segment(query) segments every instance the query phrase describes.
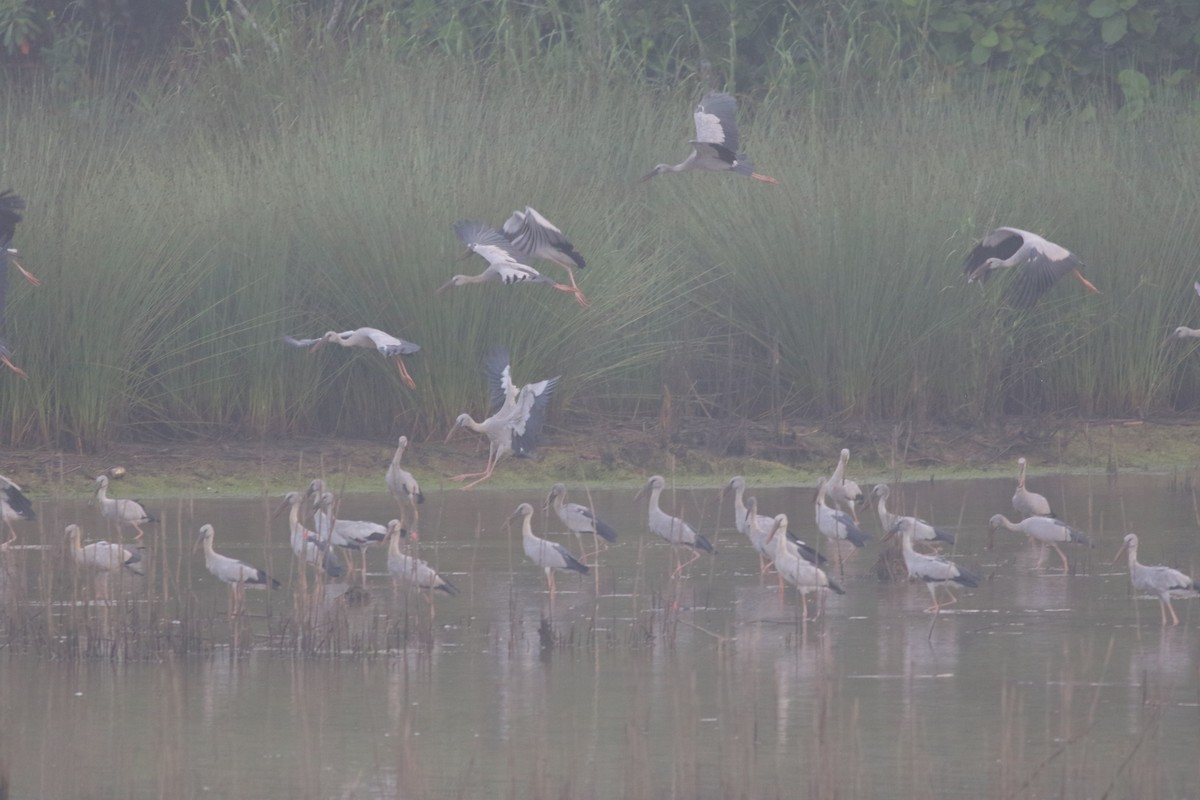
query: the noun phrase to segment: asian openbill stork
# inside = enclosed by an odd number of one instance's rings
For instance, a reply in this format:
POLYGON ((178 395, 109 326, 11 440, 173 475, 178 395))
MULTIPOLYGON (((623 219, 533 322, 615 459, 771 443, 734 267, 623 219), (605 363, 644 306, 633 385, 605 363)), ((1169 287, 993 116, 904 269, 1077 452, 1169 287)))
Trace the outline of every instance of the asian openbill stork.
POLYGON ((489 443, 489 456, 485 471, 454 476, 451 480, 460 481, 472 478, 478 479, 461 488, 468 489, 489 478, 499 460, 510 453, 522 458, 530 455, 536 447, 551 396, 558 383, 560 376, 525 385, 518 389, 512 379, 510 358, 506 350, 497 347, 491 351, 485 360, 484 370, 489 383, 491 416, 478 423, 468 414, 460 414, 446 436, 447 442, 457 429, 464 427, 487 436, 489 443))
MULTIPOLYGON (((575 537, 580 541, 581 553, 586 553, 582 540, 582 534, 590 533, 610 543, 617 542, 617 532, 607 523, 598 517, 591 508, 578 503, 564 502, 568 491, 564 484, 558 482, 550 489, 542 511, 553 509, 560 520, 575 537)), ((596 541, 596 550, 600 544, 596 541)))
POLYGON ((145 569, 140 548, 101 541, 82 546, 82 529, 74 523, 65 527, 69 550, 74 561, 79 567, 94 572, 94 582, 97 599, 109 599, 108 578, 110 574, 124 570, 139 576, 144 576, 145 569))
POLYGON ((244 592, 247 587, 279 589, 281 585, 279 581, 269 577, 265 571, 237 559, 215 552, 213 544, 215 533, 212 524, 204 524, 200 529, 192 552, 203 548, 206 567, 212 575, 230 586, 229 616, 235 616, 241 613, 244 607, 244 592))
POLYGON ((715 553, 715 549, 706 537, 695 532, 683 519, 669 515, 660 508, 660 496, 666 484, 663 477, 654 474, 634 497, 635 501, 648 491, 649 495, 648 510, 648 527, 650 531, 670 544, 676 561, 676 566, 671 577, 674 578, 681 574, 682 570, 699 558, 702 552, 715 553), (678 556, 678 547, 687 547, 693 549, 693 556, 688 562, 682 562, 678 556))
POLYGON ((282 340, 288 345, 293 347, 308 348, 313 353, 327 343, 333 343, 345 347, 362 347, 376 350, 383 356, 394 359, 403 382, 410 388, 415 388, 415 383, 405 366, 403 356, 413 354, 421 350, 420 345, 401 339, 378 329, 370 327, 362 327, 342 332, 328 331, 321 338, 312 339, 298 339, 285 335, 282 340))
MULTIPOLYGON (((787 514, 779 514, 774 519, 766 539, 766 545, 770 548, 777 573, 796 588, 801 598, 803 620, 808 621, 806 594, 826 588, 838 594, 845 594, 844 589, 826 574, 824 570, 801 557, 790 545, 786 537, 787 521, 787 514)), ((820 604, 818 604, 818 612, 816 618, 820 616, 820 604)))
POLYGON ((458 594, 458 588, 438 574, 436 570, 423 560, 404 553, 400 546, 400 539, 406 537, 406 532, 400 520, 393 519, 387 524, 388 548, 387 569, 392 577, 394 591, 398 590, 400 583, 418 589, 430 605, 432 618, 433 612, 432 592, 437 589, 451 596, 458 594))
POLYGON ((945 557, 927 555, 916 552, 913 547, 915 520, 911 517, 899 517, 888 533, 887 538, 899 534, 902 541, 902 550, 905 563, 910 579, 919 579, 925 582, 934 604, 926 612, 939 613, 942 606, 956 603, 957 599, 951 590, 954 585, 965 588, 974 588, 978 586, 978 577, 945 557), (950 597, 950 602, 943 604, 938 601, 937 590, 938 586, 944 586, 950 597))
POLYGON ((17 536, 12 524, 14 520, 36 521, 36 515, 32 503, 24 493, 19 485, 0 474, 0 516, 10 532, 10 537, 2 546, 7 546, 16 540, 17 536))
POLYGON ((401 466, 402 459, 409 442, 407 436, 401 435, 398 439, 398 445, 386 472, 385 481, 390 494, 396 499, 401 511, 401 523, 406 531, 416 532, 419 521, 419 512, 417 505, 424 502, 424 496, 416 479, 412 474, 401 466), (408 524, 410 511, 412 522, 408 524))
POLYGON ((680 164, 659 164, 641 178, 642 182, 668 172, 682 172, 694 170, 713 171, 728 171, 753 178, 766 183, 777 184, 777 180, 754 172, 753 167, 746 154, 738 152, 739 139, 736 121, 736 101, 731 95, 721 92, 709 91, 704 96, 693 113, 696 136, 690 143, 693 148, 689 156, 680 164))
POLYGON ((502 234, 479 220, 462 220, 454 224, 455 233, 468 249, 488 261, 488 267, 481 273, 472 276, 460 274, 454 276, 435 291, 437 295, 453 287, 488 282, 497 282, 509 285, 520 283, 544 284, 561 291, 573 293, 579 305, 587 306, 587 302, 577 287, 559 283, 544 275, 534 268, 519 261, 510 241, 502 234))
POLYGON ((986 234, 966 256, 964 271, 969 282, 986 282, 994 270, 1012 268, 1018 273, 1007 288, 1007 300, 1016 308, 1029 308, 1064 275, 1073 274, 1089 292, 1099 293, 1098 289, 1081 274, 1084 263, 1067 249, 1030 232, 1010 227, 998 227, 986 234))
MULTIPOLYGON (((1064 574, 1069 574, 1069 566, 1066 558, 1058 544, 1080 544, 1092 547, 1092 542, 1086 534, 1057 519, 1044 516, 1031 516, 1016 523, 1009 520, 1003 515, 998 514, 991 517, 989 524, 989 535, 1002 528, 1021 533, 1042 544, 1051 546, 1059 555, 1062 563, 1064 574)), ((1035 569, 1041 567, 1045 557, 1045 548, 1043 546, 1035 569)))
POLYGON ((527 557, 537 565, 543 568, 547 579, 551 600, 555 596, 556 588, 553 574, 554 570, 573 571, 583 574, 589 573, 589 567, 574 557, 567 548, 560 544, 533 535, 531 521, 535 509, 528 503, 521 503, 508 520, 509 524, 518 517, 522 517, 522 534, 523 548, 527 557))
POLYGON ((139 501, 131 499, 114 499, 107 496, 109 481, 107 475, 98 475, 95 480, 96 485, 95 494, 99 503, 102 516, 116 524, 119 532, 121 526, 126 525, 133 527, 137 532, 135 539, 140 541, 145 534, 140 525, 157 522, 157 518, 148 512, 139 501))
POLYGON ((8 265, 11 261, 30 283, 35 286, 40 285, 40 281, 22 267, 15 258, 17 250, 11 246, 17 224, 21 222, 23 218, 19 212, 25 209, 24 199, 9 190, 0 193, 0 362, 20 377, 27 378, 26 373, 10 361, 11 351, 5 335, 5 308, 8 277, 8 265))
POLYGON ((864 493, 857 483, 845 477, 845 471, 850 455, 850 451, 844 447, 840 452, 837 466, 827 482, 826 487, 827 496, 834 506, 848 510, 855 523, 859 522, 856 511, 857 506, 865 501, 864 493))
POLYGON ((1025 457, 1019 457, 1018 463, 1017 486, 1012 499, 1013 509, 1022 517, 1039 516, 1056 517, 1048 501, 1043 495, 1028 490, 1025 484, 1027 463, 1025 457))
POLYGON ((1170 610, 1173 626, 1180 623, 1171 603, 1171 598, 1191 598, 1200 597, 1200 584, 1189 576, 1178 570, 1162 565, 1147 566, 1137 562, 1138 538, 1137 534, 1129 533, 1124 538, 1122 546, 1113 559, 1114 565, 1123 552, 1127 553, 1130 578, 1135 591, 1147 593, 1153 595, 1159 600, 1162 625, 1167 625, 1166 614, 1170 610))
POLYGON ((525 211, 516 210, 503 224, 500 233, 507 240, 514 255, 524 258, 538 258, 558 264, 567 270, 572 288, 576 290, 576 296, 582 305, 587 305, 586 299, 577 286, 573 270, 586 268, 586 262, 559 228, 552 223, 531 206, 526 206, 525 211))

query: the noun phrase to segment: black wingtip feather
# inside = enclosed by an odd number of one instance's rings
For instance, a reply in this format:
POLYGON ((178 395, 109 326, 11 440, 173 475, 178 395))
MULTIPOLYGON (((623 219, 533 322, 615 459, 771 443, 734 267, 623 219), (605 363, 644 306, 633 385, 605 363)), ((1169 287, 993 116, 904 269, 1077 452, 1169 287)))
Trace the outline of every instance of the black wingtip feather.
POLYGON ((617 541, 618 536, 615 530, 604 521, 597 518, 593 521, 595 522, 596 534, 608 542, 613 543, 617 541))
POLYGON ((444 581, 435 588, 440 590, 451 596, 455 596, 459 594, 459 590, 451 582, 443 580, 444 581))
POLYGON ((694 548, 711 554, 715 554, 715 549, 705 536, 697 534, 694 548))

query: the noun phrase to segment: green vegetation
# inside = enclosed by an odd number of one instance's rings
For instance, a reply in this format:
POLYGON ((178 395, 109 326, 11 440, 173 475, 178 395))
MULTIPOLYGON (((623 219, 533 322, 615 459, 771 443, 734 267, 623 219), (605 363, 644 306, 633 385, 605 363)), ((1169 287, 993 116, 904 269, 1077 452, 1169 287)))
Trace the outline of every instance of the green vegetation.
POLYGON ((646 82, 646 63, 622 63, 622 48, 552 46, 523 27, 485 59, 470 47, 417 52, 382 14, 359 13, 372 32, 348 43, 291 30, 256 3, 257 17, 211 15, 191 28, 203 44, 177 47, 161 68, 102 65, 66 87, 53 70, 0 86, 0 177, 30 204, 16 243, 43 287, 10 281, 7 331, 29 382, 0 375, 0 443, 86 450, 115 439, 312 433, 377 437, 437 435, 461 411, 481 412, 486 394, 478 360, 491 343, 508 344, 521 382, 564 373, 556 418, 606 419, 793 415, 976 422, 1004 413, 1069 411, 1084 415, 1128 415, 1200 408, 1200 360, 1188 345, 1160 346, 1171 327, 1200 320, 1194 252, 1200 237, 1200 134, 1193 103, 1182 91, 1128 113, 1096 92, 1054 114, 1029 118, 1026 90, 995 78, 949 88, 940 74, 898 69, 871 84, 861 66, 839 71, 852 52, 831 53, 824 72, 775 84, 740 110, 745 147, 777 188, 719 175, 666 176, 643 186, 635 179, 655 162, 683 159, 699 82, 686 74, 671 91, 646 82), (579 278, 593 305, 580 310, 567 295, 537 287, 464 287, 434 298, 433 290, 455 272, 479 271, 482 261, 459 263, 451 222, 475 216, 496 224, 525 203, 536 206, 567 232, 591 264, 579 278), (975 239, 997 223, 1033 229, 1079 253, 1103 295, 1087 296, 1066 281, 1021 319, 1001 309, 1002 279, 979 291, 962 283, 961 259, 975 239), (281 346, 280 334, 311 336, 361 325, 380 327, 424 345, 408 362, 418 387, 410 392, 377 354, 329 348, 312 356, 281 346))

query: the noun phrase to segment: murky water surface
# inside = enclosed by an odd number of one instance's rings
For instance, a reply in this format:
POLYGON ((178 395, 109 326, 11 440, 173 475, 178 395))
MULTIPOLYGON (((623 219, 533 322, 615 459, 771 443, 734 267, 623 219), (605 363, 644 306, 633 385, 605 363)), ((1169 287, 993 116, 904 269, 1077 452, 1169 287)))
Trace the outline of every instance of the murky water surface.
MULTIPOLYGON (((877 580, 878 541, 845 561, 846 596, 829 596, 822 619, 803 624, 793 590, 780 596, 772 574, 760 579, 757 555, 732 528, 733 509, 715 488, 665 493, 664 502, 714 539, 720 554, 697 561, 682 581, 670 582, 671 550, 646 532, 646 505, 627 490, 593 492, 594 507, 621 533, 589 577, 560 574, 553 604, 542 571, 524 560, 519 527, 503 525, 519 502, 543 503, 537 493, 433 493, 422 508, 420 553, 461 589, 459 597, 436 597, 436 615, 417 593, 393 594, 383 547, 369 552, 368 599, 327 586, 325 622, 299 636, 294 600, 301 580, 287 543, 286 520, 268 517, 276 500, 159 502, 164 521, 148 533, 150 576, 113 585, 114 607, 89 606, 93 586, 70 567, 59 548, 63 526, 79 521, 90 540, 112 536, 92 506, 42 504, 40 528, 22 528, 22 547, 6 555, 0 589, 7 614, 0 658, 0 758, 15 797, 218 797, 239 798, 968 796, 1069 797, 1197 797, 1200 779, 1200 602, 1176 601, 1181 626, 1161 629, 1157 601, 1132 598, 1124 563, 1108 565, 1127 529, 1141 534, 1143 563, 1167 563, 1200 575, 1200 528, 1191 484, 1174 477, 1031 478, 1065 519, 1096 537, 1097 548, 1065 547, 1075 575, 1062 576, 1053 552, 1036 572, 1037 550, 1016 534, 1000 532, 988 548, 987 518, 1010 510, 1013 480, 922 483, 893 487, 890 507, 930 519, 960 537, 952 556, 985 579, 931 624, 925 587, 877 580), (215 525, 217 550, 264 566, 286 584, 280 592, 249 592, 246 618, 233 628, 226 617, 227 593, 190 550, 195 532, 205 521, 215 525), (137 627, 193 631, 188 647, 133 644, 84 647, 137 627), (91 656, 64 658, 64 640, 91 656)), ((764 513, 788 512, 792 529, 813 543, 812 489, 752 489, 764 513)), ((345 497, 342 517, 385 521, 397 514, 390 496, 345 497)), ((863 510, 864 525, 879 538, 874 510, 863 510)), ((549 519, 538 511, 534 530, 544 533, 549 519)))

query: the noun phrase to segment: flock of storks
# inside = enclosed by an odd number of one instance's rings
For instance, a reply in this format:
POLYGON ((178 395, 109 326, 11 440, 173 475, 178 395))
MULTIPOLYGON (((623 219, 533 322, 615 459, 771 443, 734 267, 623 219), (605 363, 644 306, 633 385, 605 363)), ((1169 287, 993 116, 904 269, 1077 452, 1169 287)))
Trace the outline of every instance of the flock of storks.
MULTIPOLYGON (((416 538, 417 506, 423 498, 414 477, 399 465, 408 440, 402 436, 385 480, 401 504, 402 517, 384 525, 338 519, 334 495, 317 479, 305 493, 289 492, 279 510, 288 510, 292 547, 297 556, 335 579, 345 573, 337 550, 362 551, 372 543, 388 541, 388 565, 394 581, 453 594, 458 591, 429 565, 399 549, 400 538, 416 538)), ((462 220, 453 226, 459 240, 489 265, 480 275, 454 275, 436 291, 482 282, 543 284, 572 295, 582 307, 589 304, 573 273, 587 264, 561 230, 530 206, 516 212, 497 230, 478 220, 462 220), (571 284, 555 282, 524 262, 544 259, 565 267, 571 284)), ((489 416, 479 423, 465 412, 454 421, 446 440, 461 426, 488 436, 490 453, 484 471, 454 476, 454 480, 474 479, 464 490, 490 478, 498 461, 506 455, 527 455, 535 449, 550 398, 559 376, 517 387, 507 351, 497 348, 485 356, 484 370, 489 386, 489 416)), ((1074 274, 1089 292, 1100 291, 1081 274, 1082 261, 1067 249, 1028 231, 1000 226, 986 234, 967 255, 964 268, 968 282, 986 282, 996 269, 1016 271, 1005 298, 1015 308, 1029 308, 1064 275, 1074 274)), ((735 476, 725 488, 734 495, 735 524, 760 554, 763 573, 772 564, 780 577, 798 588, 807 620, 807 594, 818 590, 845 591, 822 567, 827 559, 789 532, 787 515, 760 516, 754 498, 744 498, 745 481, 735 476)), ((708 92, 694 110, 695 135, 690 155, 678 165, 658 164, 642 180, 669 172, 728 171, 774 185, 777 180, 757 173, 738 147, 735 100, 726 93, 708 92)), ((948 559, 925 551, 954 537, 917 518, 887 511, 888 486, 879 484, 872 492, 886 537, 899 536, 908 575, 926 582, 933 600, 930 612, 940 612, 937 588, 965 587, 977 586, 978 577, 948 559)), ((870 537, 858 525, 856 506, 865 500, 859 487, 844 476, 849 451, 844 449, 832 477, 820 482, 814 501, 816 526, 833 545, 841 567, 841 541, 862 548, 870 537)), ((1025 459, 1021 459, 1013 506, 1021 518, 1015 523, 999 513, 990 519, 991 531, 1003 528, 1023 533, 1058 553, 1065 573, 1070 568, 1059 544, 1090 544, 1086 535, 1055 518, 1045 498, 1025 489, 1025 459)), ((372 348, 395 361, 403 383, 416 387, 402 357, 418 352, 421 346, 374 328, 362 327, 309 340, 283 336, 285 344, 314 351, 326 344, 372 348)), ((1130 534, 1123 540, 1134 588, 1159 597, 1165 626, 1167 610, 1178 624, 1170 597, 1195 595, 1199 588, 1191 578, 1167 567, 1138 564, 1136 535, 1130 534)), ((659 506, 665 480, 657 475, 647 480, 649 529, 673 546, 693 552, 690 561, 677 559, 672 578, 713 547, 707 538, 659 506)), ((26 374, 14 364, 4 327, 4 304, 9 262, 35 286, 39 282, 16 262, 12 242, 25 202, 10 190, 0 194, 0 363, 22 378, 26 374)), ((214 527, 205 524, 196 541, 212 574, 231 586, 230 614, 239 610, 246 586, 279 586, 262 570, 214 551, 214 527)), ((521 519, 525 554, 546 572, 551 599, 555 594, 554 570, 588 571, 585 556, 576 557, 564 546, 533 536, 533 506, 522 502, 510 519, 521 519)), ((83 546, 79 525, 69 525, 66 532, 75 561, 102 576, 124 569, 142 573, 139 546, 99 542, 83 546)), ((613 542, 617 534, 586 506, 565 502, 566 488, 558 483, 545 500, 572 534, 590 533, 613 542)), ((108 476, 95 479, 100 509, 105 518, 137 529, 155 519, 136 501, 107 498, 108 476)), ((0 475, 0 510, 14 540, 13 520, 34 519, 33 506, 16 484, 0 475)), ((1169 338, 1200 337, 1200 329, 1180 327, 1169 338)), ((106 578, 97 591, 107 593, 106 578)))

